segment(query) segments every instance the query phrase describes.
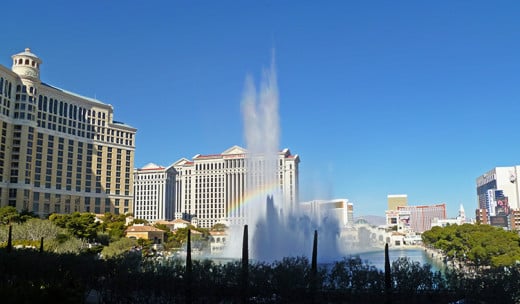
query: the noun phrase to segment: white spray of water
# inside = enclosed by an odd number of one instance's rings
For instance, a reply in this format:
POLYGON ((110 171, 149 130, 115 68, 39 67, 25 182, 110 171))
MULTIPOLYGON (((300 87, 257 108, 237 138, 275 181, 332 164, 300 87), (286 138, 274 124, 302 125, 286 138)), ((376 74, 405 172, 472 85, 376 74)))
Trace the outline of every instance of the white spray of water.
MULTIPOLYGON (((256 198, 244 205, 246 217, 245 222, 249 227, 250 258, 257 260, 266 261, 280 260, 284 257, 295 256, 310 256, 312 251, 313 233, 316 228, 319 232, 319 256, 321 260, 334 259, 339 256, 336 243, 338 239, 339 225, 333 218, 327 222, 319 219, 304 216, 297 206, 291 206, 284 198, 278 187, 273 187, 269 185, 278 185, 278 158, 280 130, 278 109, 279 101, 275 64, 273 59, 269 68, 264 70, 258 93, 251 76, 247 76, 242 103, 242 110, 244 122, 244 132, 248 152, 246 182, 246 193, 257 193, 256 198)), ((241 227, 230 227, 230 242, 225 254, 231 257, 239 257, 241 250, 241 227)))

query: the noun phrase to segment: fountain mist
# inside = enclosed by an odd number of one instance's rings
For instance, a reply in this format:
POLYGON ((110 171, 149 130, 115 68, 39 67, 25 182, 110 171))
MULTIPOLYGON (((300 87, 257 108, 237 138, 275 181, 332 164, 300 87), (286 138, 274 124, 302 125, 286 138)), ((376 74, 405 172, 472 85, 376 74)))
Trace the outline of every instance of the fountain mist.
MULTIPOLYGON (((242 206, 245 210, 245 224, 249 224, 249 240, 251 251, 251 258, 255 260, 270 261, 277 260, 290 256, 309 256, 312 251, 313 235, 315 229, 319 230, 320 246, 318 251, 320 260, 326 260, 335 259, 340 255, 337 249, 337 243, 339 232, 339 224, 333 219, 329 219, 327 224, 321 220, 303 215, 297 204, 293 206, 278 189, 278 159, 280 131, 278 109, 279 99, 274 59, 269 68, 263 71, 261 84, 258 93, 252 77, 247 76, 242 103, 242 109, 244 124, 244 132, 248 153, 247 163, 246 192, 251 193, 259 193, 258 198, 242 206), (265 185, 276 185, 271 187, 265 185)), ((241 227, 230 227, 230 242, 225 254, 231 257, 239 257, 240 250, 241 227)))

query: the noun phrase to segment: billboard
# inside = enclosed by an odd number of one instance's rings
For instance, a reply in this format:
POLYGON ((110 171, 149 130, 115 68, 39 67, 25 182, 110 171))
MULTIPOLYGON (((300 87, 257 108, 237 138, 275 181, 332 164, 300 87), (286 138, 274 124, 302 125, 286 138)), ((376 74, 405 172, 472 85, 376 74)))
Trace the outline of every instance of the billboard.
POLYGON ((502 215, 499 215, 495 216, 490 216, 490 225, 492 226, 503 227, 507 228, 509 225, 508 220, 508 216, 502 215))
POLYGON ((496 205, 495 194, 496 189, 488 189, 486 195, 486 208, 491 216, 495 216, 496 205))
POLYGON ((408 212, 406 213, 400 213, 399 216, 399 221, 403 227, 408 228, 410 228, 410 213, 408 212))
POLYGON ((495 214, 498 216, 506 216, 510 214, 510 208, 508 202, 508 197, 500 197, 502 198, 497 198, 496 201, 495 214))

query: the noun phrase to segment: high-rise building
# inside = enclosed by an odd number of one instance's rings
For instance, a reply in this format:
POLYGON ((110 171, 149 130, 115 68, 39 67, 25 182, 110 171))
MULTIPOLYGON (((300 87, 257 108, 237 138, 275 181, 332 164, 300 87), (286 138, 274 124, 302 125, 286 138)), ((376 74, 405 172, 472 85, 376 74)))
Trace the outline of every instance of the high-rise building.
POLYGON ((174 218, 175 180, 175 170, 172 166, 164 167, 151 163, 142 168, 134 170, 134 217, 147 220, 153 222, 160 220, 171 220, 174 218))
POLYGON ((520 166, 511 166, 509 167, 496 167, 477 178, 476 181, 478 200, 478 205, 477 209, 486 209, 485 213, 488 218, 485 221, 481 219, 482 222, 486 222, 495 226, 508 227, 511 221, 510 216, 512 210, 520 210, 520 198, 519 194, 520 188, 517 178, 517 175, 520 170, 520 166))
POLYGON ((407 206, 408 202, 407 195, 405 194, 395 194, 391 195, 388 195, 387 198, 388 206, 388 210, 397 210, 397 207, 402 206, 407 206))
POLYGON ((133 197, 132 179, 136 129, 123 123, 112 120, 114 115, 112 106, 47 84, 40 81, 40 66, 43 61, 28 49, 12 56, 13 61, 12 70, 0 65, 0 206, 14 206, 19 210, 25 209, 43 216, 53 213, 69 213, 74 211, 126 213, 132 211, 133 197))
POLYGON ((406 210, 407 215, 409 211, 409 227, 415 232, 421 233, 431 229, 434 219, 441 220, 446 219, 446 204, 442 204, 432 205, 410 206, 402 206, 398 207, 399 214, 406 210))
MULTIPOLYGON (((176 195, 175 206, 175 218, 191 219, 196 218, 199 227, 209 228, 218 222, 239 223, 245 219, 245 208, 240 208, 249 197, 247 182, 249 174, 255 175, 255 168, 261 167, 265 160, 262 155, 248 155, 247 150, 238 146, 233 146, 220 154, 206 155, 195 155, 191 161, 185 158, 179 160, 173 165, 177 173, 175 191, 176 195)), ((272 188, 282 194, 285 201, 293 205, 298 202, 298 168, 300 160, 298 155, 292 155, 287 148, 278 153, 276 161, 276 173, 277 181, 272 185, 266 185, 260 178, 254 182, 264 189, 272 188)))

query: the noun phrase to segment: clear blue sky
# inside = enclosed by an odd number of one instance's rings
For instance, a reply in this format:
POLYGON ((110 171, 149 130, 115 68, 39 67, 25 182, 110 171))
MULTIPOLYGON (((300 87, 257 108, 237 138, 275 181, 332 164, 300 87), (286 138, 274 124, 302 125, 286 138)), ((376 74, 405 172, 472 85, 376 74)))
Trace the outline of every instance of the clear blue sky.
POLYGON ((448 216, 454 216, 461 202, 472 217, 476 204, 475 178, 494 167, 520 164, 519 118, 520 104, 520 1, 112 1, 31 1, 2 3, 0 64, 11 67, 11 56, 29 46, 43 61, 41 75, 44 82, 112 104, 115 109, 115 119, 137 127, 136 168, 151 162, 167 166, 182 157, 190 158, 194 155, 219 153, 234 145, 244 145, 240 105, 246 75, 250 74, 258 81, 262 69, 271 63, 271 50, 275 49, 280 97, 281 147, 300 155, 301 199, 306 200, 324 198, 349 198, 355 205, 355 215, 384 215, 387 194, 408 194, 410 204, 448 203, 448 216))

